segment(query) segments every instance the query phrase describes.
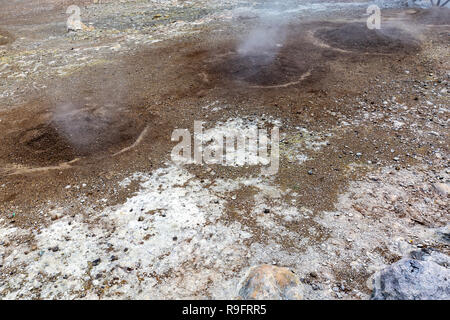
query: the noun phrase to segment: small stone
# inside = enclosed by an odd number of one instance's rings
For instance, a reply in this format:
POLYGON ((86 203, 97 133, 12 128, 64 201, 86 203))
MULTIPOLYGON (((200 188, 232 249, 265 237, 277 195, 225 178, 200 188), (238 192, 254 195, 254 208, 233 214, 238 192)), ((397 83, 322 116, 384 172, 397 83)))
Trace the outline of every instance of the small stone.
POLYGON ((246 8, 237 8, 233 14, 233 19, 242 20, 254 19, 258 18, 258 14, 251 10, 246 8))
POLYGON ((432 185, 438 193, 446 197, 447 197, 450 192, 450 186, 446 183, 436 183, 432 185))
POLYGON ((311 285, 312 289, 316 291, 321 289, 321 287, 320 286, 316 284, 313 284, 311 285))
POLYGON ((265 214, 270 213, 270 209, 266 208, 264 209, 264 213, 267 213, 265 214))
POLYGON ((62 215, 61 212, 57 211, 55 211, 51 213, 51 220, 54 220, 52 221, 60 219, 62 215))

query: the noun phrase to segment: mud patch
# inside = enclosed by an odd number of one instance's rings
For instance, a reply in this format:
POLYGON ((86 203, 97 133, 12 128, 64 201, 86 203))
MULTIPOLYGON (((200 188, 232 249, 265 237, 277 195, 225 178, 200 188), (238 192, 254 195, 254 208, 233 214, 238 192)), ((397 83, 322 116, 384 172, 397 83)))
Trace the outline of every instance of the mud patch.
POLYGON ((305 34, 303 29, 296 25, 291 25, 287 39, 281 44, 277 44, 276 48, 271 48, 268 50, 259 52, 243 53, 239 52, 239 42, 228 43, 224 43, 220 49, 215 51, 209 52, 209 57, 206 58, 207 63, 205 72, 208 76, 209 80, 219 79, 220 81, 227 80, 240 86, 244 86, 248 88, 284 88, 296 85, 300 83, 313 83, 323 76, 325 66, 320 62, 323 49, 316 46, 305 38, 305 34))
POLYGON ((108 106, 96 107, 86 107, 80 108, 71 106, 67 106, 63 111, 58 113, 52 120, 52 124, 61 136, 65 138, 76 151, 77 155, 83 156, 106 150, 116 145, 120 146, 124 143, 131 142, 139 135, 139 128, 142 128, 142 123, 137 119, 132 119, 124 109, 120 112, 109 110, 108 106))
POLYGON ((281 54, 273 59, 268 55, 260 54, 262 55, 241 56, 237 55, 233 55, 227 60, 217 67, 223 71, 226 75, 235 80, 245 82, 252 85, 263 86, 270 86, 283 85, 300 80, 303 74, 305 74, 309 71, 307 66, 294 59, 295 55, 281 54))
MULTIPOLYGON (((68 162, 80 157, 94 157, 101 156, 109 151, 114 152, 133 144, 145 126, 144 121, 133 116, 125 110, 118 112, 109 112, 107 107, 90 107, 86 106, 80 107, 71 105, 54 112, 47 113, 43 116, 32 116, 32 113, 16 125, 14 129, 6 130, 7 134, 0 139, 6 150, 1 156, 5 156, 5 162, 30 166, 50 166, 59 164, 63 162, 68 162)), ((7 127, 14 125, 10 122, 7 127)))
POLYGON ((399 28, 393 27, 385 27, 379 30, 371 30, 363 23, 350 23, 336 28, 328 28, 320 29, 314 33, 316 37, 324 41, 329 45, 341 49, 359 52, 380 53, 408 53, 415 52, 420 50, 420 42, 414 36, 399 28))

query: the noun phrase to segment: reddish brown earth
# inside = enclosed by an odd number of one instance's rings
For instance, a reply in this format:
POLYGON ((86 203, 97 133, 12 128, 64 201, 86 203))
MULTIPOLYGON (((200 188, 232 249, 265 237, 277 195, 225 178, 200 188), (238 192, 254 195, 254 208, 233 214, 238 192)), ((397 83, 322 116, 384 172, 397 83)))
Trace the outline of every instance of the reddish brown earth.
MULTIPOLYGON (((387 89, 372 86, 374 79, 405 81, 413 76, 405 76, 403 69, 418 74, 427 74, 433 70, 433 64, 417 58, 418 40, 409 36, 399 41, 366 29, 363 23, 324 23, 290 24, 288 39, 275 60, 266 64, 260 57, 241 58, 235 51, 237 41, 233 34, 223 33, 220 38, 212 40, 199 35, 172 40, 149 49, 141 49, 135 54, 118 57, 113 65, 92 67, 61 81, 26 104, 1 113, 1 150, 0 159, 6 168, 2 180, 10 186, 3 195, 4 203, 8 208, 34 207, 40 200, 35 195, 37 190, 45 190, 46 197, 59 197, 61 188, 74 180, 87 179, 109 171, 118 172, 148 169, 148 158, 158 162, 169 156, 168 138, 173 127, 191 127, 194 120, 205 116, 202 106, 216 100, 235 106, 233 110, 227 110, 227 115, 221 114, 209 116, 210 121, 235 114, 242 116, 268 114, 284 119, 291 125, 302 124, 313 130, 325 130, 336 125, 336 120, 328 112, 338 112, 350 116, 355 111, 347 103, 357 97, 369 102, 371 109, 376 110, 383 105, 379 95, 387 89), (149 134, 136 149, 116 157, 111 156, 134 142, 147 125, 149 134), (55 170, 55 166, 76 160, 68 170, 55 170), (64 126, 69 124, 78 128, 73 132, 64 132, 64 126), (317 46, 313 39, 326 43, 327 47, 317 46), (27 170, 41 167, 51 169, 41 171, 27 170), (9 168, 8 164, 24 166, 20 168, 9 168), (69 104, 68 111, 64 110, 64 104, 69 104)), ((319 177, 309 177, 302 172, 288 180, 306 179, 313 190, 321 190, 320 208, 329 207, 338 188, 329 188, 329 184, 341 185, 343 177, 331 167, 345 165, 345 160, 337 157, 344 145, 360 145, 358 149, 369 155, 389 140, 394 148, 397 143, 391 132, 375 127, 360 128, 346 134, 325 151, 328 156, 312 166, 322 173, 319 177), (363 143, 365 137, 379 137, 368 145, 363 143)), ((407 92, 401 96, 402 102, 414 104, 419 103, 414 92, 407 92)), ((414 145, 400 145, 404 153, 417 151, 414 145)), ((305 189, 306 202, 316 203, 309 192, 305 189)), ((380 153, 378 161, 391 159, 390 154, 380 153)), ((400 37, 402 31, 393 28, 394 37, 400 37)), ((102 196, 109 194, 107 190, 98 190, 102 196)), ((391 88, 394 96, 397 89, 391 88)), ((431 32, 434 37, 440 36, 431 32)))

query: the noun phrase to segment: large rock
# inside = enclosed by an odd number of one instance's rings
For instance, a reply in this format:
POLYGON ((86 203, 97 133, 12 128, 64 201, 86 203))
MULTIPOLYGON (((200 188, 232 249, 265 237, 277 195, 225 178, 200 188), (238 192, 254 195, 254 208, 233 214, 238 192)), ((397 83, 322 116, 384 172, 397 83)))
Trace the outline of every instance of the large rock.
POLYGON ((436 251, 424 250, 412 252, 411 258, 401 260, 382 270, 375 275, 374 280, 374 287, 372 295, 372 299, 377 300, 446 300, 450 299, 450 273, 449 264, 450 260, 448 256, 436 251))
POLYGON ((302 291, 300 282, 297 276, 292 271, 287 268, 268 265, 262 265, 251 268, 243 283, 243 284, 239 292, 239 298, 247 300, 300 300, 302 291))

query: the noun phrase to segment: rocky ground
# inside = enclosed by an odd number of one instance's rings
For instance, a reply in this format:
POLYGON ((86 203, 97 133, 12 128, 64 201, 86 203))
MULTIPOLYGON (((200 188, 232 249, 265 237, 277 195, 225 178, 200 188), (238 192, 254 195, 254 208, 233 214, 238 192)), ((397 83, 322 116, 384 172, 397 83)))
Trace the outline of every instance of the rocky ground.
MULTIPOLYGON (((0 17, 0 297, 4 299, 138 299, 206 299, 255 298, 354 299, 396 298, 389 290, 395 282, 388 272, 400 273, 410 267, 427 271, 399 282, 423 279, 429 284, 445 283, 427 296, 449 298, 449 286, 440 277, 448 273, 449 236, 448 95, 449 75, 449 10, 400 7, 390 4, 382 9, 382 28, 378 32, 366 29, 368 1, 287 1, 276 7, 269 1, 91 1, 17 0, 1 4, 0 17), (171 159, 173 129, 192 129, 196 119, 215 132, 280 127, 280 170, 275 176, 261 175, 261 166, 177 165, 171 159), (276 32, 278 52, 272 63, 262 63, 240 56, 238 48, 268 17, 282 21, 282 33, 276 32), (82 30, 68 32, 66 8, 74 3, 81 8, 82 30)), ((403 298, 424 298, 411 290, 403 298)))

